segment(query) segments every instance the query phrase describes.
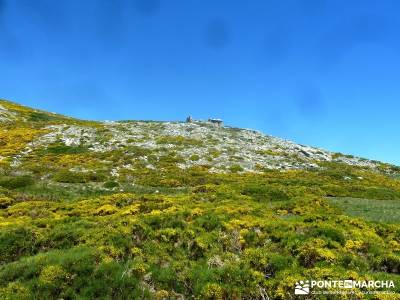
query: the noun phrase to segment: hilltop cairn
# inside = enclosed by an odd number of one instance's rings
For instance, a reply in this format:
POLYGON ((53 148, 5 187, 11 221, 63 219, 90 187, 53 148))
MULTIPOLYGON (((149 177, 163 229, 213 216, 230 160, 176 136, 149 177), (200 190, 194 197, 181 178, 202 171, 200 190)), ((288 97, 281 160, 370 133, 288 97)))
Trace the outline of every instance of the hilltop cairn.
MULTIPOLYGON (((218 127, 222 127, 223 123, 223 121, 222 119, 214 118, 209 118, 207 122, 212 124, 218 127)), ((186 119, 186 123, 200 122, 204 122, 205 121, 198 120, 194 120, 190 114, 186 119)))
POLYGON ((222 127, 223 123, 223 120, 221 119, 213 118, 209 118, 208 121, 209 122, 218 127, 222 127))

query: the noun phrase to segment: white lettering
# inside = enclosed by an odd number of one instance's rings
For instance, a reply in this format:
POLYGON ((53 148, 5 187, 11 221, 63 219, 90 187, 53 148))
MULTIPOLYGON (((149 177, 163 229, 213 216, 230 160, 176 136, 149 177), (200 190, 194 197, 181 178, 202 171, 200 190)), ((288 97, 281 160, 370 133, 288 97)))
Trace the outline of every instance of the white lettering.
MULTIPOLYGON (((381 289, 385 288, 386 289, 395 287, 394 281, 371 281, 373 280, 366 281, 344 280, 311 280, 306 282, 309 284, 307 288, 311 289, 317 287, 321 289, 325 288, 326 289, 336 288, 343 289, 350 289, 354 288, 363 289, 381 289)), ((366 292, 374 292, 372 291, 363 291, 366 292)), ((332 292, 334 291, 329 291, 332 292)), ((346 291, 341 291, 344 292, 346 291)))

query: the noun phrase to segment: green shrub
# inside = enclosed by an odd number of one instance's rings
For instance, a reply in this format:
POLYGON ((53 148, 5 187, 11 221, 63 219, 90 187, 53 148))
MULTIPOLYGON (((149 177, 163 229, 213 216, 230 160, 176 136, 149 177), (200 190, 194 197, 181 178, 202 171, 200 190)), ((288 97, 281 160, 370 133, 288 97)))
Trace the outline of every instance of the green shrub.
POLYGON ((292 265, 294 260, 291 256, 287 256, 278 254, 271 254, 269 257, 269 263, 268 268, 270 272, 274 273, 282 270, 287 269, 292 265))
POLYGON ((119 187, 119 183, 114 181, 107 181, 109 182, 105 182, 103 185, 104 188, 111 189, 118 187, 119 187))
POLYGON ((202 299, 221 300, 223 299, 223 290, 221 286, 219 284, 215 283, 210 283, 205 286, 204 287, 201 293, 202 297, 205 297, 202 299))
POLYGON ((14 177, 4 177, 0 179, 0 186, 1 186, 8 189, 16 189, 26 187, 34 184, 34 179, 30 176, 16 176, 14 177))
POLYGON ((190 160, 193 161, 198 161, 200 158, 200 156, 196 154, 194 154, 190 156, 190 160))
POLYGON ((336 228, 329 226, 319 226, 314 228, 310 231, 310 235, 314 237, 318 237, 333 241, 335 241, 341 244, 342 245, 344 245, 345 241, 345 236, 342 231, 336 228))
POLYGON ((266 268, 268 264, 269 260, 269 256, 265 249, 259 248, 247 248, 243 253, 243 257, 242 259, 253 269, 259 270, 260 271, 264 271, 266 268))
POLYGON ((0 286, 0 294, 3 300, 12 300, 16 299, 21 300, 28 300, 34 298, 27 287, 19 282, 10 282, 6 287, 2 288, 0 286))
POLYGON ((307 268, 313 267, 316 263, 321 262, 325 262, 326 264, 330 264, 335 261, 337 257, 334 252, 326 247, 327 243, 321 239, 315 238, 305 243, 300 247, 300 251, 298 257, 298 259, 301 265, 307 268))
POLYGON ((255 151, 259 154, 262 155, 277 156, 282 155, 282 154, 278 152, 271 149, 265 149, 267 150, 263 150, 255 151))
POLYGON ((221 228, 222 224, 221 220, 219 216, 211 212, 203 216, 196 218, 195 223, 197 225, 207 230, 208 231, 214 230, 220 228, 221 228))
POLYGON ((48 114, 49 113, 37 112, 31 112, 29 115, 28 121, 37 122, 43 122, 50 121, 58 119, 57 118, 53 116, 48 114))
POLYGON ((17 227, 17 228, 5 230, 0 231, 0 265, 9 262, 13 261, 17 259, 22 255, 31 254, 31 255, 35 253, 35 242, 33 233, 29 230, 25 228, 21 227, 17 227))
POLYGON ((88 147, 84 146, 69 146, 62 144, 58 144, 60 145, 52 145, 43 150, 42 151, 42 152, 52 154, 58 155, 61 154, 79 154, 88 152, 88 147))
POLYGON ((87 182, 87 180, 85 174, 76 172, 74 172, 67 170, 61 170, 59 171, 53 175, 53 180, 57 182, 64 183, 83 183, 87 182))
POLYGON ((377 258, 376 265, 376 269, 380 271, 397 274, 399 274, 400 270, 400 255, 392 254, 388 254, 377 258))
POLYGON ((233 173, 235 173, 243 171, 243 168, 239 165, 233 165, 229 167, 229 170, 233 173))
POLYGON ((269 199, 272 201, 286 201, 290 199, 289 195, 281 188, 272 188, 268 193, 269 199))
POLYGON ((39 281, 41 284, 53 289, 61 288, 64 284, 66 279, 69 277, 65 270, 60 266, 58 265, 51 265, 44 268, 43 268, 39 276, 39 281))
POLYGON ((257 183, 252 183, 244 186, 241 192, 241 194, 250 196, 254 199, 258 201, 264 201, 268 200, 273 201, 285 201, 290 199, 289 195, 280 187, 265 185, 257 183))
POLYGON ((102 171, 90 172, 77 172, 64 169, 62 169, 54 174, 53 176, 53 180, 57 182, 64 183, 78 183, 97 182, 101 182, 105 181, 107 177, 106 173, 102 171))
POLYGON ((0 196, 0 209, 3 209, 8 207, 12 205, 13 201, 11 198, 4 196, 0 196))
POLYGON ((83 174, 84 177, 86 181, 95 182, 102 182, 106 180, 108 176, 107 175, 104 171, 95 171, 93 172, 88 172, 83 174))
POLYGON ((203 141, 196 139, 191 138, 187 138, 183 136, 163 136, 157 139, 157 141, 158 144, 170 144, 182 146, 199 146, 203 145, 203 141))

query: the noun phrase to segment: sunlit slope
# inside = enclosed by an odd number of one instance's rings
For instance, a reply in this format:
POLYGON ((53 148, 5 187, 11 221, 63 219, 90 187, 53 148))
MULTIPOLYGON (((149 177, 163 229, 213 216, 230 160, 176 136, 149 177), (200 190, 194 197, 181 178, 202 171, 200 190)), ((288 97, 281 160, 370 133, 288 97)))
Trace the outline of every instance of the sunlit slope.
MULTIPOLYGON (((395 213, 388 215, 387 210, 397 209, 400 198, 399 168, 395 166, 301 145, 249 130, 227 127, 217 127, 207 122, 98 122, 82 121, 21 106, 0 100, 0 299, 189 299, 291 299, 295 299, 294 286, 297 280, 314 279, 394 280, 396 293, 400 288, 400 226, 395 213), (389 216, 380 218, 380 212, 389 216)), ((355 299, 397 299, 373 295, 367 296, 357 289, 355 299)), ((307 299, 354 299, 339 295, 324 298, 310 295, 307 299)))
MULTIPOLYGON (((97 122, 83 121, 25 107, 6 101, 0 100, 0 123, 3 129, 0 137, 3 148, 1 154, 3 159, 12 163, 14 168, 29 154, 29 158, 36 157, 40 160, 51 160, 57 163, 56 170, 61 166, 57 160, 61 158, 71 158, 70 154, 80 154, 85 157, 85 163, 76 166, 89 171, 99 171, 92 168, 100 167, 113 176, 119 173, 128 173, 133 169, 148 168, 146 169, 162 168, 164 163, 185 169, 195 166, 207 167, 211 172, 240 172, 244 171, 259 172, 272 169, 283 170, 297 169, 301 170, 322 169, 328 163, 338 163, 390 174, 398 173, 398 168, 387 164, 324 150, 265 135, 257 131, 223 126, 216 126, 209 122, 195 121, 190 123, 178 122, 129 121, 119 122, 97 122), (118 162, 108 160, 103 157, 115 155, 120 158, 118 162)), ((63 166, 71 167, 66 159, 63 166)), ((53 170, 46 170, 47 174, 53 170)))

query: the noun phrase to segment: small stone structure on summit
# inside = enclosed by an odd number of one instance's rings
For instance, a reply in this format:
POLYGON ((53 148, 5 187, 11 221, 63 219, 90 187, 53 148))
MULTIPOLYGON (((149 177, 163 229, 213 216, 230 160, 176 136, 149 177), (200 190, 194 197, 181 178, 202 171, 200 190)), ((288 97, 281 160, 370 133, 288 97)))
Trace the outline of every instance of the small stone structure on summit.
POLYGON ((209 122, 216 125, 216 126, 221 127, 223 123, 223 120, 222 119, 210 118, 209 117, 208 122, 209 122))
MULTIPOLYGON (((218 127, 222 127, 223 124, 223 120, 218 118, 209 118, 207 122, 217 126, 218 127)), ((190 114, 186 119, 186 123, 201 122, 205 122, 201 120, 194 120, 190 114)))

